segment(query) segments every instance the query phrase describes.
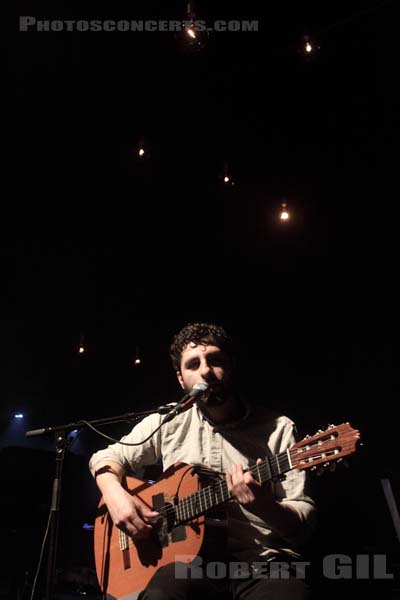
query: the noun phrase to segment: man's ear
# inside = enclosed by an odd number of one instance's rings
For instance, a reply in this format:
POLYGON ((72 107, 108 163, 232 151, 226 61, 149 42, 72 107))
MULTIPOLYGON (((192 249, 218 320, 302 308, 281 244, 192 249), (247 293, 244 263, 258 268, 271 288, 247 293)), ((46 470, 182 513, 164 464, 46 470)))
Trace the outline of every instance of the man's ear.
POLYGON ((176 371, 176 375, 179 383, 182 388, 183 390, 184 388, 184 382, 180 371, 176 371))

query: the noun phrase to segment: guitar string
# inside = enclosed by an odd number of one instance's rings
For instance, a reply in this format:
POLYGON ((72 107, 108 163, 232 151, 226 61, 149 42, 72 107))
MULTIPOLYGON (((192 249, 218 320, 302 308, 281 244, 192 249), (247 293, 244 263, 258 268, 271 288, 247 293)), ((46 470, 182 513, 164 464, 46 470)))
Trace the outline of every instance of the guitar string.
MULTIPOLYGON (((202 511, 201 505, 203 500, 207 510, 212 507, 207 508, 207 499, 206 494, 213 490, 217 503, 216 505, 224 502, 224 495, 228 490, 226 481, 221 481, 220 485, 222 484, 225 489, 221 489, 222 495, 221 500, 218 502, 218 494, 216 493, 218 489, 217 485, 207 487, 183 498, 179 502, 175 507, 172 505, 166 505, 157 511, 162 515, 166 515, 176 513, 176 507, 182 508, 184 514, 186 510, 190 514, 192 511, 193 504, 197 509, 200 503, 200 510, 202 511)), ((251 472, 262 472, 262 475, 270 474, 270 468, 268 470, 266 460, 264 463, 256 466, 248 470, 251 472)))
MULTIPOLYGON (((228 490, 226 482, 221 480, 219 485, 223 485, 221 501, 218 500, 217 489, 218 489, 216 484, 207 487, 181 499, 176 506, 169 504, 164 506, 157 511, 162 516, 174 515, 179 517, 176 511, 183 512, 183 520, 189 520, 195 516, 199 507, 202 513, 202 499, 206 508, 205 512, 213 506, 207 507, 207 501, 206 493, 210 494, 211 489, 214 493, 213 495, 217 502, 214 506, 224 502, 224 495, 228 490), (193 515, 191 514, 193 510, 193 506, 197 509, 193 515), (190 516, 186 518, 184 513, 187 511, 190 516)), ((285 459, 289 465, 287 454, 288 453, 284 452, 269 458, 269 466, 266 460, 259 465, 255 465, 248 470, 253 474, 258 473, 269 476, 272 475, 272 479, 280 474, 279 467, 277 475, 271 473, 278 465, 281 459, 285 459)), ((313 460, 324 458, 330 461, 332 456, 338 456, 328 454, 330 452, 334 452, 334 450, 327 450, 327 454, 325 457, 322 456, 323 452, 312 457, 313 460)), ((290 450, 291 458, 305 452, 302 448, 294 448, 290 450)))
MULTIPOLYGON (((217 504, 224 503, 224 496, 228 490, 226 481, 221 481, 220 485, 224 488, 220 490, 221 494, 221 500, 218 499, 218 489, 217 485, 207 487, 186 497, 182 498, 176 506, 168 505, 157 511, 161 514, 172 514, 177 512, 176 507, 179 512, 183 512, 184 521, 186 520, 185 513, 186 512, 193 517, 197 512, 192 515, 193 507, 202 511, 202 506, 203 500, 207 511, 211 507, 207 507, 208 500, 207 497, 211 490, 214 492, 213 497, 217 500, 217 504)), ((266 475, 271 476, 271 470, 268 466, 266 460, 262 464, 256 465, 249 470, 252 474, 259 473, 262 477, 266 475)), ((277 465, 281 458, 284 458, 288 466, 287 453, 283 453, 275 457, 271 457, 270 462, 274 471, 273 461, 277 465)))

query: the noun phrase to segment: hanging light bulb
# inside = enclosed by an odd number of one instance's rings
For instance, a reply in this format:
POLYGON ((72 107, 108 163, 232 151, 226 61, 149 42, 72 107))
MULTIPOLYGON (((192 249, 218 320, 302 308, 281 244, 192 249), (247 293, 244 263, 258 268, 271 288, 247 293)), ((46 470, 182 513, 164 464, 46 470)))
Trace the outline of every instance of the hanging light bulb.
POLYGON ((134 365, 137 366, 141 364, 141 360, 139 348, 140 347, 136 346, 136 350, 134 362, 134 365))
POLYGON ((316 50, 319 50, 320 47, 317 45, 316 41, 311 39, 312 38, 308 35, 304 35, 303 38, 302 49, 301 51, 307 55, 315 54, 316 50))
POLYGON ((285 201, 284 200, 281 204, 281 211, 279 217, 281 221, 285 222, 289 220, 290 216, 289 211, 288 213, 287 202, 285 201))
POLYGON ((195 32, 193 21, 186 30, 187 35, 193 39, 196 39, 196 30, 195 32))
POLYGON ((308 54, 312 53, 313 47, 310 40, 310 36, 306 35, 305 35, 303 39, 303 51, 308 54))
POLYGON ((224 169, 222 179, 224 185, 234 185, 234 182, 231 175, 229 167, 227 162, 225 162, 224 165, 224 169))
POLYGON ((143 158, 146 154, 146 149, 145 144, 143 136, 142 138, 140 138, 137 149, 137 152, 140 158, 143 158))
POLYGON ((183 51, 194 51, 201 50, 205 45, 209 35, 207 29, 198 27, 197 16, 192 6, 193 2, 191 1, 187 3, 185 18, 182 22, 182 29, 175 36, 179 43, 183 51))
POLYGON ((190 2, 188 2, 187 7, 187 24, 185 29, 186 31, 186 35, 190 37, 192 40, 196 40, 196 33, 194 25, 194 16, 190 2))
POLYGON ((84 340, 84 336, 82 334, 80 337, 80 341, 78 351, 79 354, 84 354, 85 350, 84 340))

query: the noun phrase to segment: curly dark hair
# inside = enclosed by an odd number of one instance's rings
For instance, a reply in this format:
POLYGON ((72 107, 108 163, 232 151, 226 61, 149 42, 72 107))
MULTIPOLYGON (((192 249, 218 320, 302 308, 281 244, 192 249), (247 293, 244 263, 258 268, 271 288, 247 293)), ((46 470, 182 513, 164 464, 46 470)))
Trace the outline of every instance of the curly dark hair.
POLYGON ((198 344, 214 344, 229 355, 233 359, 234 352, 232 339, 222 326, 210 323, 190 323, 174 336, 169 353, 174 370, 180 371, 181 359, 182 350, 191 342, 198 344))

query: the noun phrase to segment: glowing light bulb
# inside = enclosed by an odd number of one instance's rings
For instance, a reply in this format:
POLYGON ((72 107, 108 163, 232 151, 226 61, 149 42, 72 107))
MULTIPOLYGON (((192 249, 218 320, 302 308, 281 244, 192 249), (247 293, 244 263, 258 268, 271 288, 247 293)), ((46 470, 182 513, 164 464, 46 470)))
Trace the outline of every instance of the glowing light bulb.
POLYGON ((305 50, 307 53, 311 53, 313 49, 312 45, 308 42, 307 42, 305 46, 305 50))
POLYGON ((143 156, 145 153, 144 149, 141 147, 139 150, 139 156, 143 156))
POLYGON ((226 176, 224 178, 224 182, 227 183, 228 183, 230 179, 228 178, 230 177, 226 176))
POLYGON ((290 217, 290 215, 287 208, 287 202, 282 202, 281 205, 282 210, 281 211, 280 216, 280 220, 283 221, 288 221, 290 217))
POLYGON ((196 39, 196 34, 191 25, 187 30, 187 34, 193 39, 196 39))
POLYGON ((141 355, 139 346, 136 346, 135 358, 134 359, 133 364, 136 366, 140 365, 142 361, 141 360, 141 355))
POLYGON ((84 334, 81 334, 78 348, 78 352, 81 356, 85 351, 85 338, 84 334))

